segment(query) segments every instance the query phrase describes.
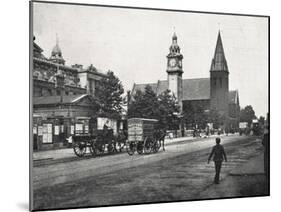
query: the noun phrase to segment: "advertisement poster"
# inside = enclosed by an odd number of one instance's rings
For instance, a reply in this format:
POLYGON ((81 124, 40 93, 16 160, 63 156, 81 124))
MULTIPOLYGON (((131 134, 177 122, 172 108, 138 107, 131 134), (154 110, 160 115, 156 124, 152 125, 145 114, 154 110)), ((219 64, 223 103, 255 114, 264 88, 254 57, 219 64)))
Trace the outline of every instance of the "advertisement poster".
POLYGON ((59 126, 55 126, 54 129, 54 133, 55 135, 59 135, 59 126))
POLYGON ((42 126, 38 126, 38 136, 42 136, 43 134, 43 127, 42 126))

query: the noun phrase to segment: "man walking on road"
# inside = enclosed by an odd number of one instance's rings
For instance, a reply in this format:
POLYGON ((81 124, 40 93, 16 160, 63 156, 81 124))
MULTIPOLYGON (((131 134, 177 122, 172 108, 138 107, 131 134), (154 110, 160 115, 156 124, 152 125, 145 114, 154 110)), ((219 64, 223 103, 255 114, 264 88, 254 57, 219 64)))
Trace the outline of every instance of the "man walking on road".
POLYGON ((219 179, 221 167, 224 158, 225 162, 227 162, 227 158, 223 147, 224 146, 220 145, 221 140, 220 138, 216 138, 216 145, 213 147, 208 159, 208 163, 209 163, 212 157, 215 164, 215 173, 216 171, 214 182, 217 184, 219 184, 219 179))

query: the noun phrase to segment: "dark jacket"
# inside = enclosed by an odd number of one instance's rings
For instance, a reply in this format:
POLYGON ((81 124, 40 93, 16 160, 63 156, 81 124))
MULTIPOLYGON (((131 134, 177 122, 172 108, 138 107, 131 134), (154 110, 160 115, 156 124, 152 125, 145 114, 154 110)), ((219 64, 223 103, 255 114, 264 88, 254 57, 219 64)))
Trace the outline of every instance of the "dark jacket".
POLYGON ((268 153, 269 147, 269 133, 265 133, 267 134, 264 134, 263 138, 262 143, 263 144, 265 153, 268 153))
POLYGON ((226 162, 227 160, 226 155, 224 149, 222 145, 218 144, 216 145, 212 148, 212 151, 210 155, 208 160, 212 160, 211 159, 213 156, 213 161, 217 162, 219 161, 223 161, 224 158, 226 162))

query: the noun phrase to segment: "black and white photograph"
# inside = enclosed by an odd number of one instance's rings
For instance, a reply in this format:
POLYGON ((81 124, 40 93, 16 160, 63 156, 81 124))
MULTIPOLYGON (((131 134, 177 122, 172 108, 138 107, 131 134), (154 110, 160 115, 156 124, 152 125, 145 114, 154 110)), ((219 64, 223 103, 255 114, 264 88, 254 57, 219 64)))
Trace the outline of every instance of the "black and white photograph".
POLYGON ((256 14, 249 15, 212 12, 118 6, 30 1, 30 78, 30 203, 31 210, 50 210, 160 203, 251 197, 270 196, 270 164, 269 61, 269 16, 256 14))

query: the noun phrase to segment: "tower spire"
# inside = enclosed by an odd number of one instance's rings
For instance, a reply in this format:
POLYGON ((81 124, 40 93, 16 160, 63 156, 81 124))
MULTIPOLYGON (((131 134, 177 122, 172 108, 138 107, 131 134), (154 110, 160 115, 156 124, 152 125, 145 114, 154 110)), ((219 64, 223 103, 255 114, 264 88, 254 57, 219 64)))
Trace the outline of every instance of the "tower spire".
POLYGON ((225 57, 222 41, 221 36, 220 30, 219 29, 217 40, 215 51, 211 66, 211 71, 228 71, 228 68, 227 63, 225 57))
POLYGON ((58 34, 56 32, 56 45, 60 44, 59 43, 58 34))
POLYGON ((65 63, 65 61, 62 56, 62 52, 59 46, 59 42, 58 35, 56 32, 56 43, 52 50, 50 60, 51 61, 55 63, 62 64, 64 65, 65 63))

